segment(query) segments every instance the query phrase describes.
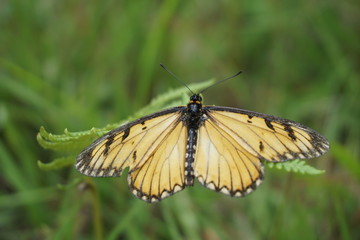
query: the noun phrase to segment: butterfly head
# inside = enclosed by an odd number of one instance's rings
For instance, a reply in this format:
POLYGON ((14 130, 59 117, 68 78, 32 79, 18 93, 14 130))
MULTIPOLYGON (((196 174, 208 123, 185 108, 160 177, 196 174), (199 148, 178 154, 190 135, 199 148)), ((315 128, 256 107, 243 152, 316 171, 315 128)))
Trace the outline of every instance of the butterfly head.
POLYGON ((201 104, 202 100, 202 96, 201 98, 200 94, 194 94, 190 97, 190 101, 189 104, 193 104, 193 103, 197 104, 201 104))
MULTIPOLYGON (((198 115, 202 108, 202 96, 201 98, 200 94, 193 94, 190 98, 190 100, 187 106, 188 108, 188 113, 193 116, 197 116, 198 115)), ((195 117, 197 118, 199 117, 195 117)))

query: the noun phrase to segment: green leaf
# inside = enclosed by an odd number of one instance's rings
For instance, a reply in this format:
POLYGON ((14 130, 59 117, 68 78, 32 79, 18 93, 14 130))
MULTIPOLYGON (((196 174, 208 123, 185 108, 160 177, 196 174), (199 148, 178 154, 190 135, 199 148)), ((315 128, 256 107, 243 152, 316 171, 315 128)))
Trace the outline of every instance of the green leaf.
POLYGON ((295 159, 297 160, 275 163, 268 163, 267 161, 266 166, 267 166, 271 168, 275 168, 281 170, 283 169, 289 172, 298 172, 303 174, 307 174, 314 175, 321 174, 325 172, 325 170, 320 170, 313 167, 309 165, 308 166, 304 160, 295 159))
POLYGON ((55 170, 68 166, 73 165, 75 160, 75 156, 70 156, 72 157, 66 157, 58 158, 49 163, 44 163, 40 161, 38 161, 38 167, 42 170, 48 171, 51 170, 55 170))

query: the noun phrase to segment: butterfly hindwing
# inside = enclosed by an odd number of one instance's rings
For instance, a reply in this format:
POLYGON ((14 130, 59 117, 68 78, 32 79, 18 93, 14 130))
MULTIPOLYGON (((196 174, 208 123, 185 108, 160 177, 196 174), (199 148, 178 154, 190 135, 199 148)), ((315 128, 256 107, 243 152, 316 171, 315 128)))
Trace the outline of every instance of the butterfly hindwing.
MULTIPOLYGON (((151 153, 145 163, 131 170, 128 176, 128 182, 133 194, 145 201, 152 202, 156 202, 181 190, 185 187, 184 181, 185 175, 184 163, 186 148, 187 129, 183 122, 180 120, 168 127, 165 133, 165 137, 161 137, 161 141, 151 153)), ((155 140, 159 136, 154 136, 155 140)))
POLYGON ((205 120, 199 130, 199 137, 197 151, 195 156, 194 169, 195 175, 201 184, 210 189, 216 191, 232 196, 242 196, 251 192, 260 184, 263 177, 263 166, 261 160, 244 149, 231 135, 224 131, 214 122, 210 120, 205 120))

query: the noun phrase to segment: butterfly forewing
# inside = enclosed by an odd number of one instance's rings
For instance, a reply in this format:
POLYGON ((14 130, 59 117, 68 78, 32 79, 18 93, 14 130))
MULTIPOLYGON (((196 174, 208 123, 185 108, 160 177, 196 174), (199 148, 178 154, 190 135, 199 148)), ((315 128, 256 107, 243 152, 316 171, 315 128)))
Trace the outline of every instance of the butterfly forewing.
POLYGON ((311 158, 319 156, 326 152, 329 148, 329 144, 327 140, 315 131, 298 123, 288 120, 264 114, 238 109, 222 107, 207 107, 206 110, 209 120, 215 123, 221 130, 225 132, 233 139, 241 145, 247 151, 260 159, 272 162, 277 162, 295 159, 300 159, 311 158))
POLYGON ((124 125, 110 132, 97 140, 86 149, 79 155, 75 166, 83 174, 91 176, 120 176, 122 172, 126 167, 130 167, 130 171, 140 167, 150 158, 153 153, 163 141, 169 133, 170 129, 174 122, 178 122, 182 114, 183 108, 179 107, 170 109, 141 118, 133 122, 124 125))

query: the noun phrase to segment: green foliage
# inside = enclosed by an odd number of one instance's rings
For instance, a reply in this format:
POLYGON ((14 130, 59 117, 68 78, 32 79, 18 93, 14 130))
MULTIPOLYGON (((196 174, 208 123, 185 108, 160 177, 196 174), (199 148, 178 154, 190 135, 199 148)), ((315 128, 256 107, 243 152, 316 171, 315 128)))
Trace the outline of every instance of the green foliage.
POLYGON ((304 174, 308 174, 312 175, 321 174, 325 172, 324 170, 320 170, 313 167, 309 165, 307 165, 305 161, 297 159, 297 160, 290 161, 286 162, 278 163, 267 163, 266 165, 271 168, 275 168, 280 170, 283 169, 287 171, 288 172, 298 172, 304 174))
MULTIPOLYGON (((281 239, 360 239, 357 211, 360 201, 358 187, 360 183, 360 110, 359 106, 360 72, 358 67, 360 52, 358 1, 309 0, 301 1, 186 1, 108 1, 35 1, 11 0, 0 4, 0 151, 1 172, 0 177, 0 239, 281 239), (281 172, 267 168, 264 183, 251 195, 240 199, 227 197, 197 186, 189 188, 158 204, 149 205, 136 199, 128 190, 125 176, 118 178, 95 179, 82 176, 70 167, 77 154, 94 139, 113 127, 159 109, 187 102, 180 95, 173 99, 159 101, 159 105, 149 105, 150 98, 180 85, 158 66, 164 64, 189 84, 212 77, 219 80, 244 69, 240 77, 211 89, 204 94, 205 103, 237 107, 271 114, 300 122, 316 130, 331 141, 331 151, 322 157, 306 162, 318 169, 325 169, 325 174, 313 176, 281 172), (137 112, 143 105, 149 107, 137 112)), ((284 169, 313 171, 300 160, 279 165, 284 169)), ((177 95, 169 92, 169 97, 177 95)))

